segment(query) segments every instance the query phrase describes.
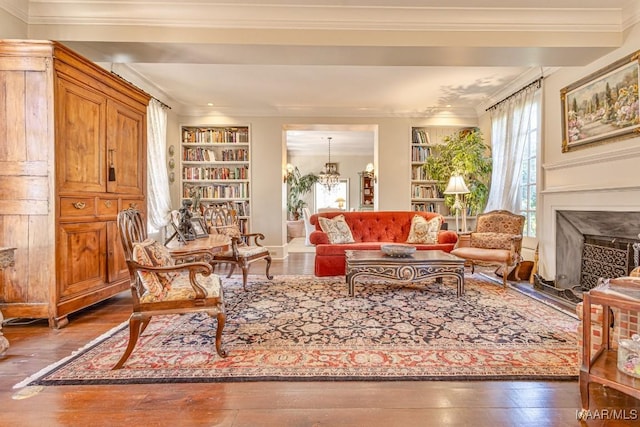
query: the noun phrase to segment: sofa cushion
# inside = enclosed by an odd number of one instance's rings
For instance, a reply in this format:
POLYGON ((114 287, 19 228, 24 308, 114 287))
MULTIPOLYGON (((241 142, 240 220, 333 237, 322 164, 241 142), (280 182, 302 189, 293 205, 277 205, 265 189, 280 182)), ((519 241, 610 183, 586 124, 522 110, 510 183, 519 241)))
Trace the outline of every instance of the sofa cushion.
POLYGON ((419 215, 414 215, 411 221, 411 227, 406 243, 438 243, 438 233, 442 225, 442 216, 437 216, 429 220, 419 215))
POLYGON ((354 240, 350 229, 345 219, 344 215, 339 215, 331 219, 322 217, 319 218, 319 222, 322 229, 328 236, 329 243, 333 244, 348 243, 354 242, 354 240))
MULTIPOLYGON (((165 246, 150 238, 142 242, 134 243, 132 250, 132 260, 143 266, 154 267, 164 267, 174 265, 174 262, 165 246)), ((171 289, 171 283, 176 273, 159 273, 147 271, 138 271, 141 282, 145 289, 144 298, 155 300, 161 300, 165 299, 171 289)))

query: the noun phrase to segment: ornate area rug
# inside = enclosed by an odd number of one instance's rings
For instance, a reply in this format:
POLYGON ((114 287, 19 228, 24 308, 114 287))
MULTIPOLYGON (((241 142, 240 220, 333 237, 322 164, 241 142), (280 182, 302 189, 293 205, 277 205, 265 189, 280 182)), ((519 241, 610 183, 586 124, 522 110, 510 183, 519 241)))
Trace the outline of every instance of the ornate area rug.
POLYGON ((241 279, 223 279, 228 317, 222 338, 230 356, 222 360, 214 350, 215 320, 202 315, 160 316, 153 319, 123 369, 115 371, 110 370, 122 354, 127 342, 128 329, 122 325, 53 367, 47 373, 40 373, 25 381, 21 385, 107 384, 189 382, 303 380, 391 380, 576 379, 578 374, 577 320, 511 289, 505 290, 478 275, 466 277, 466 295, 456 298, 455 282, 445 279, 444 283, 392 284, 378 280, 356 285, 356 296, 349 297, 343 277, 319 278, 311 276, 278 276, 271 282, 259 276, 250 276, 247 292, 242 290, 241 279))

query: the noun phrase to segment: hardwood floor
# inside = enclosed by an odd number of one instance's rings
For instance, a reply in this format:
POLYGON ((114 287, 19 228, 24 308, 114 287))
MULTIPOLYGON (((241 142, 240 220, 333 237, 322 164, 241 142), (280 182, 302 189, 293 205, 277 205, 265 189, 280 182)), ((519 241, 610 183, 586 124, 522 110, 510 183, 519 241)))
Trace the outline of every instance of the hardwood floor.
MULTIPOLYGON (((460 426, 577 426, 576 413, 581 407, 577 382, 495 381, 450 382, 446 381, 350 382, 260 382, 238 383, 131 385, 123 386, 68 386, 50 387, 21 399, 12 385, 65 356, 126 319, 131 311, 128 293, 122 293, 109 300, 72 315, 68 326, 59 330, 50 330, 45 319, 22 325, 8 324, 2 330, 12 346, 0 360, 0 426, 117 426, 130 424, 144 426, 460 426)), ((633 425, 629 418, 640 415, 640 402, 608 388, 593 385, 591 406, 593 418, 582 425, 597 426, 633 425), (611 421, 613 409, 620 409, 627 420, 611 421), (609 411, 607 416, 595 409, 609 411)), ((273 261, 272 270, 273 274, 313 274, 313 254, 296 252, 283 261, 273 261)), ((259 263, 252 266, 251 274, 264 274, 263 265, 259 263)))

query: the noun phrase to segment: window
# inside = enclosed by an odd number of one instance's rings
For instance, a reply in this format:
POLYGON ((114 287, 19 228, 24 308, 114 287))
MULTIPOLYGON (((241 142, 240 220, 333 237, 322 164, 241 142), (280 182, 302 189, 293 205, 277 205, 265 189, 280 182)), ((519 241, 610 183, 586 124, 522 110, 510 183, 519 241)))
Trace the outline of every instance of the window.
POLYGON ((332 188, 329 192, 326 187, 318 183, 315 184, 315 205, 316 211, 325 208, 329 208, 340 209, 338 199, 344 199, 342 210, 348 211, 349 203, 348 191, 349 187, 349 179, 340 179, 339 184, 332 188))
POLYGON ((527 134, 524 137, 521 180, 519 186, 520 214, 525 215, 525 223, 523 235, 536 238, 537 181, 537 154, 540 140, 539 129, 540 114, 539 113, 540 97, 536 96, 532 106, 532 111, 530 117, 530 122, 527 134))

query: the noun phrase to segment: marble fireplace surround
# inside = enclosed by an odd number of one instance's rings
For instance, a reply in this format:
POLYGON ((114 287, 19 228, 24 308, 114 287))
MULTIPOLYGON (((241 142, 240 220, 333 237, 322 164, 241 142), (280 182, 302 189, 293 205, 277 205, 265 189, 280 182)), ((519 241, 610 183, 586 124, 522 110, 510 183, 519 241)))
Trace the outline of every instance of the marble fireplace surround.
MULTIPOLYGON (((556 266, 555 287, 562 289, 570 289, 581 285, 582 252, 585 239, 591 237, 601 241, 602 246, 623 246, 640 242, 638 235, 640 231, 640 211, 570 210, 555 210, 556 245, 555 249, 556 257, 556 266)), ((629 270, 635 266, 631 260, 629 270)))
MULTIPOLYGON (((582 248, 574 250, 570 256, 560 252, 568 250, 568 243, 557 243, 558 237, 557 212, 606 212, 612 214, 607 216, 597 225, 589 223, 581 223, 576 227, 584 227, 585 234, 604 235, 604 232, 592 231, 601 228, 608 234, 612 232, 611 227, 628 230, 623 234, 628 238, 636 240, 640 229, 640 186, 633 181, 627 180, 626 184, 621 186, 608 185, 594 188, 592 184, 586 184, 548 187, 540 193, 538 202, 541 209, 538 214, 539 264, 540 277, 548 281, 555 281, 559 278, 555 271, 557 267, 562 271, 560 275, 570 276, 565 265, 579 265, 582 248), (557 246, 563 248, 558 251, 557 246)), ((565 281, 562 277, 560 282, 565 281)))

